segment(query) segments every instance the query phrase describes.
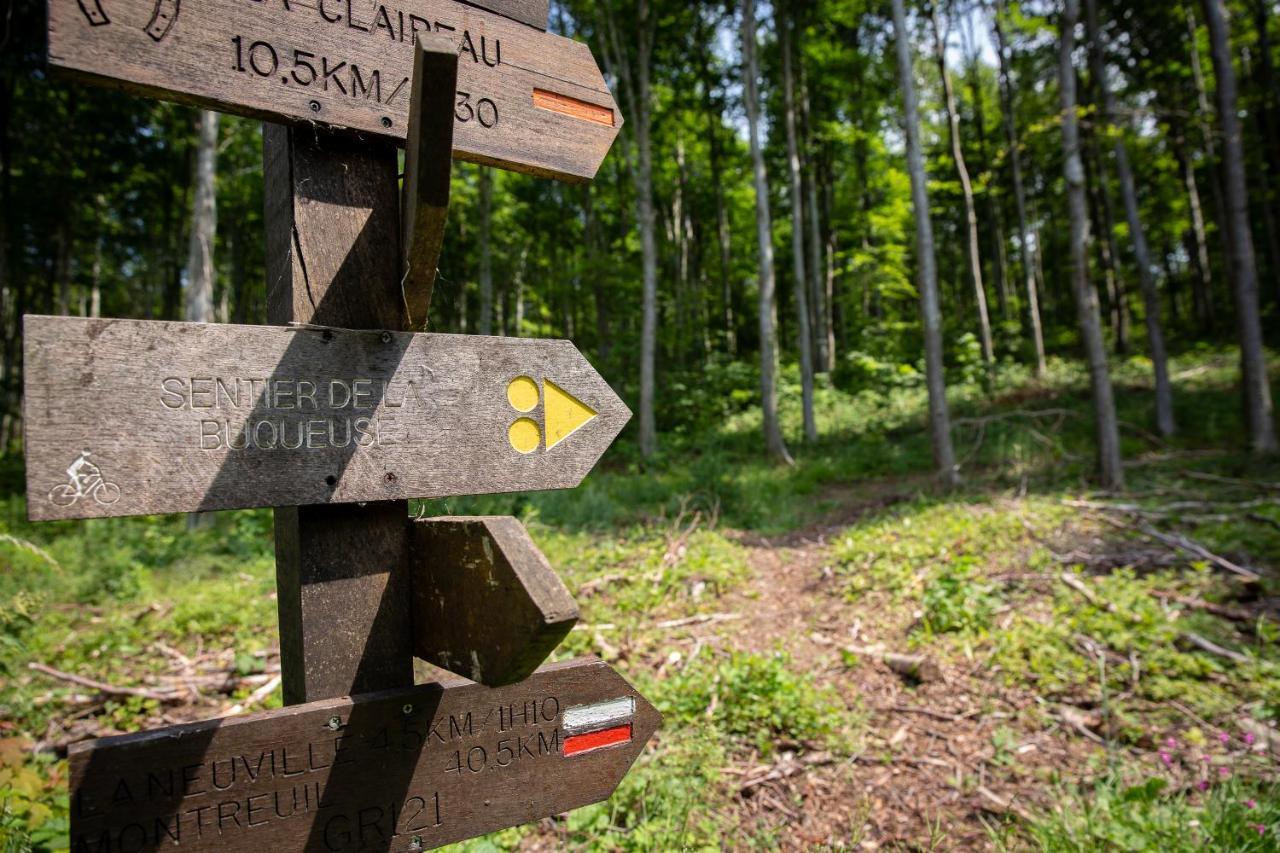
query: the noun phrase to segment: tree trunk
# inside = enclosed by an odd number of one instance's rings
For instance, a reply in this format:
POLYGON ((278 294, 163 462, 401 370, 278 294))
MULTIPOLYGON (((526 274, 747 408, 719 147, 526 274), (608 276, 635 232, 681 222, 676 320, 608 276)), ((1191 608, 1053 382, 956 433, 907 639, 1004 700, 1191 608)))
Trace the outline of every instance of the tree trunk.
POLYGON ((1187 248, 1193 265, 1193 307, 1197 325, 1202 335, 1207 335, 1212 327, 1214 317, 1212 268, 1209 257, 1206 229, 1195 170, 1191 155, 1187 148, 1185 136, 1174 128, 1171 134, 1187 194, 1191 227, 1189 233, 1191 240, 1187 248))
POLYGON ((1240 348, 1245 410, 1250 446, 1255 452, 1272 453, 1278 450, 1261 330, 1256 264, 1248 218, 1247 181, 1241 128, 1237 108, 1236 81, 1230 49, 1226 12, 1223 0, 1201 0, 1210 36, 1211 51, 1217 85, 1218 116, 1223 140, 1224 191, 1230 224, 1229 230, 1235 263, 1233 290, 1240 348))
POLYGON ((701 70, 703 90, 704 110, 706 116, 709 152, 709 162, 716 213, 716 236, 718 252, 718 276, 720 288, 722 323, 724 328, 726 350, 731 355, 737 355, 737 347, 734 296, 731 283, 731 241, 722 175, 722 149, 721 130, 722 110, 718 108, 712 94, 712 51, 704 51, 701 70))
POLYGON ((938 5, 937 1, 931 5, 931 18, 934 36, 935 54, 943 88, 944 104, 948 125, 951 151, 963 194, 968 238, 967 249, 971 279, 978 316, 983 360, 987 371, 987 381, 989 387, 994 360, 993 342, 982 269, 978 226, 972 185, 965 161, 960 130, 960 123, 950 76, 946 67, 945 46, 938 13, 938 5))
POLYGON ((478 276, 479 280, 479 303, 478 334, 483 335, 491 335, 493 328, 493 286, 491 241, 492 219, 492 173, 490 167, 477 165, 479 190, 479 210, 478 239, 480 251, 478 276))
POLYGON ((1130 314, 1126 284, 1119 266, 1120 255, 1116 238, 1115 214, 1109 185, 1103 170, 1094 135, 1088 134, 1084 148, 1084 162, 1087 170, 1092 169, 1095 179, 1085 183, 1095 208, 1095 221, 1099 221, 1099 210, 1105 239, 1099 241, 1099 250, 1103 260, 1106 290, 1115 350, 1118 355, 1126 355, 1129 351, 1130 314))
POLYGON ((898 69, 904 105, 904 126, 916 232, 917 276, 925 349, 926 375, 929 404, 930 435, 934 459, 940 478, 948 485, 957 485, 959 480, 952 443, 943 362, 942 322, 938 294, 937 271, 925 169, 920 137, 917 99, 910 36, 906 29, 904 0, 893 0, 893 13, 898 69))
POLYGON ((638 0, 637 17, 639 36, 635 74, 635 135, 638 152, 638 161, 635 179, 637 195, 637 217, 641 240, 643 293, 642 310, 639 423, 639 439, 641 454, 646 459, 656 454, 657 444, 654 404, 657 321, 657 268, 658 264, 652 182, 650 63, 653 34, 649 0, 638 0))
MULTIPOLYGON (((217 224, 217 196, 216 177, 220 113, 201 109, 198 115, 197 143, 193 172, 193 195, 187 266, 187 286, 185 299, 184 316, 188 322, 214 323, 213 303, 215 272, 214 255, 217 224)), ((188 517, 188 529, 206 526, 213 522, 214 513, 190 513, 188 517)))
POLYGON ((220 116, 217 112, 202 110, 199 114, 196 152, 193 175, 193 203, 187 265, 187 286, 184 315, 187 322, 213 322, 213 294, 215 273, 214 256, 217 220, 216 172, 219 122, 220 116))
POLYGON ((776 393, 776 375, 777 369, 775 280, 768 182, 759 136, 759 106, 755 0, 743 0, 741 32, 743 64, 743 98, 748 120, 749 142, 753 168, 759 260, 759 324, 763 426, 766 449, 770 457, 788 464, 792 463, 781 432, 778 416, 776 393))
MULTIPOLYGON (((1142 293, 1149 352, 1153 367, 1155 391, 1155 418, 1157 432, 1162 436, 1172 436, 1176 428, 1173 407, 1173 395, 1168 370, 1167 355, 1160 315, 1160 300, 1145 230, 1141 219, 1133 173, 1123 133, 1115 135, 1113 154, 1142 293)), ((1104 122, 1114 126, 1117 114, 1113 96, 1106 75, 1106 65, 1097 9, 1097 0, 1086 0, 1087 22, 1090 44, 1089 53, 1104 122)))
POLYGON ((1107 188, 1099 177, 1101 170, 1091 145, 1086 145, 1083 161, 1086 168, 1086 183, 1093 230, 1104 235, 1104 239, 1095 239, 1103 280, 1105 301, 1102 307, 1109 317, 1115 351, 1119 355, 1126 355, 1128 346, 1127 327, 1127 310, 1124 286, 1116 263, 1117 253, 1110 207, 1104 204, 1104 198, 1107 188))
POLYGON ((1072 64, 1074 45, 1074 31, 1079 12, 1079 0, 1064 0, 1060 23, 1059 68, 1064 167, 1070 217, 1070 237, 1071 279, 1090 378, 1094 406, 1099 474, 1104 488, 1112 490, 1122 489, 1124 484, 1117 419, 1102 331, 1096 291, 1089 279, 1087 258, 1088 220, 1084 169, 1081 157, 1077 111, 1075 70, 1072 64))
MULTIPOLYGON (((612 336, 610 328, 609 296, 606 291, 604 278, 600 273, 600 226, 599 219, 595 212, 594 201, 595 190, 593 184, 584 184, 581 190, 584 219, 584 232, 586 256, 586 272, 590 281, 595 308, 596 344, 597 359, 602 364, 606 363, 610 356, 612 347, 612 336)), ((520 307, 516 307, 516 315, 520 313, 520 307)))
POLYGON ((1209 103, 1206 85, 1201 65, 1197 39, 1197 25, 1191 3, 1185 6, 1189 40, 1189 57, 1197 98, 1197 123, 1200 128, 1210 180, 1211 195, 1214 207, 1214 219, 1228 280, 1235 281, 1233 247, 1229 232, 1231 226, 1225 198, 1223 170, 1217 155, 1216 131, 1212 124, 1212 113, 1209 103))
POLYGON ((776 28, 779 34, 783 68, 785 122, 792 219, 791 228, 793 263, 793 290, 797 319, 797 342, 799 354, 802 390, 803 427, 805 440, 811 442, 818 440, 813 405, 814 379, 811 326, 807 294, 810 285, 806 270, 806 251, 803 215, 804 204, 796 127, 796 101, 789 14, 782 0, 774 0, 776 28))
POLYGON ((1021 155, 1016 126, 1007 47, 999 17, 1004 14, 1003 0, 997 0, 997 6, 993 16, 999 66, 1002 118, 1008 146, 1018 222, 1018 246, 1027 306, 1027 322, 1034 349, 1036 378, 1043 378, 1046 371, 1045 352, 1035 274, 1035 265, 1032 259, 1026 210, 1027 206, 1021 166, 1021 155))
POLYGON ((807 154, 805 161, 808 180, 804 182, 806 206, 805 219, 808 245, 807 268, 811 283, 810 291, 814 322, 813 337, 816 345, 815 360, 815 373, 830 373, 834 368, 834 326, 832 318, 832 295, 829 291, 823 252, 823 219, 819 212, 818 193, 819 169, 812 115, 812 104, 803 61, 800 66, 800 100, 807 154))

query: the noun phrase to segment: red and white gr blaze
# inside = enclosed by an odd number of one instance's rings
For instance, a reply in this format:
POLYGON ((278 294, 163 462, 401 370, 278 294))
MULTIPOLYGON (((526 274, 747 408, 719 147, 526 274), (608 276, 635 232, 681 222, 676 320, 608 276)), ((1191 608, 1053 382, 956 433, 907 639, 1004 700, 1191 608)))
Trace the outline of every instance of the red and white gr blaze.
POLYGON ((616 699, 585 705, 567 707, 562 716, 562 729, 565 735, 563 746, 563 756, 569 757, 616 745, 630 743, 633 738, 633 727, 635 716, 635 699, 631 697, 622 697, 616 699))

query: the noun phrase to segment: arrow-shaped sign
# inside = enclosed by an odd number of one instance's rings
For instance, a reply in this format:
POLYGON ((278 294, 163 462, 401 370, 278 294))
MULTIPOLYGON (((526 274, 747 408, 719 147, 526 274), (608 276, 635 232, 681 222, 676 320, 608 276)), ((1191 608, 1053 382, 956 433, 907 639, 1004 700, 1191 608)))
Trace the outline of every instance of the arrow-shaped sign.
POLYGON ((347 330, 27 316, 24 323, 25 387, 24 402, 28 513, 35 520, 400 499, 574 487, 579 483, 629 419, 630 411, 569 341, 347 330))
MULTIPOLYGON (((317 123, 351 129, 404 142, 408 125, 414 42, 421 33, 442 33, 456 40, 459 56, 455 103, 455 157, 570 180, 593 178, 621 125, 622 119, 588 46, 455 0, 402 0, 392 3, 339 0, 199 0, 49 0, 49 64, 143 94, 276 121, 317 123)), ((528 6, 515 14, 535 21, 538 3, 489 3, 493 6, 528 6)))
POLYGON ((178 726, 75 744, 70 749, 73 850, 155 850, 175 846, 185 851, 362 850, 420 851, 560 813, 608 798, 660 723, 660 714, 614 670, 600 660, 584 659, 542 668, 526 681, 496 690, 461 681, 300 705, 255 715, 178 726))
POLYGON ((553 652, 578 620, 579 612, 575 601, 520 522, 511 516, 429 518, 414 522, 412 539, 413 645, 415 655, 442 668, 491 686, 510 684, 527 677, 553 652))

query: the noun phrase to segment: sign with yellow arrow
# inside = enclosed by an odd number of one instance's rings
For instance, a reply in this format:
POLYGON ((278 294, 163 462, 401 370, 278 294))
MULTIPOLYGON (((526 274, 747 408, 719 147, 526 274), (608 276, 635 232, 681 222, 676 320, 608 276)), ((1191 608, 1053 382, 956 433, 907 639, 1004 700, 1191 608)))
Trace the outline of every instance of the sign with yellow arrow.
POLYGON ((579 483, 630 418, 630 411, 569 341, 390 332, 29 316, 24 323, 26 441, 28 512, 32 519, 79 518, 251 507, 356 502, 573 487, 579 483))

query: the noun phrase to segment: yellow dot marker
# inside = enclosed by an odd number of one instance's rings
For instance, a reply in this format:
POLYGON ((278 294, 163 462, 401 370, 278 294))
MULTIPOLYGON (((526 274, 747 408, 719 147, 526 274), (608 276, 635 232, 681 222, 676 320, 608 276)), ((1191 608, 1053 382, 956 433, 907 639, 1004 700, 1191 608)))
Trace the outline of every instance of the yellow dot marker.
POLYGON ((518 376, 510 382, 507 389, 507 394, 510 405, 519 412, 528 412, 537 406, 539 399, 538 387, 535 381, 526 376, 518 376))
POLYGON ((523 454, 528 454, 537 450, 541 441, 541 431, 537 423, 529 418, 519 418, 512 423, 508 431, 509 442, 514 449, 523 454))

